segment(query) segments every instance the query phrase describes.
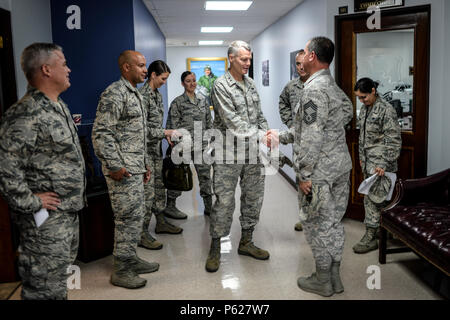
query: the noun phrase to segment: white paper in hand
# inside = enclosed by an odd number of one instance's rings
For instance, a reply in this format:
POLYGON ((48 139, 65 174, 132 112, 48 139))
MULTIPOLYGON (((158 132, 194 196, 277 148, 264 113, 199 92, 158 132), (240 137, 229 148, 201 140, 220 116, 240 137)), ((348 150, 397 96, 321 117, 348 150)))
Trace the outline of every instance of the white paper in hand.
POLYGON ((34 217, 36 225, 38 228, 48 219, 49 215, 48 210, 44 208, 34 214, 34 217))
POLYGON ((368 195, 369 191, 371 187, 375 181, 377 177, 377 174, 374 174, 374 175, 368 178, 362 182, 358 190, 359 193, 363 194, 368 195))

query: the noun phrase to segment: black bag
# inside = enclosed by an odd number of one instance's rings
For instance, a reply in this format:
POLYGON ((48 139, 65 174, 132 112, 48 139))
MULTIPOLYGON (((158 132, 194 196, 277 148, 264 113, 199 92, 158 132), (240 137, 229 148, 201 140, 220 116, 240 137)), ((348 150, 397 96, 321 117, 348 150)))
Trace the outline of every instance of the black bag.
POLYGON ((192 190, 193 186, 192 172, 189 164, 183 164, 185 163, 178 164, 174 164, 171 159, 171 154, 172 150, 170 146, 166 152, 166 156, 163 160, 162 176, 164 185, 168 190, 184 191, 188 191, 192 190))

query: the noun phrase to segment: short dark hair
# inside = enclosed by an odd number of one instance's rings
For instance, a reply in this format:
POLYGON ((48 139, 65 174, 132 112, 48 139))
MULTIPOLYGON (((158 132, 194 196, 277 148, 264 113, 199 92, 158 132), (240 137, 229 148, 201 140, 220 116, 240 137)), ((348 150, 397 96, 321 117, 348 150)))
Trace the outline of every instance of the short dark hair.
POLYGON ((148 69, 148 73, 149 77, 154 71, 156 75, 159 76, 164 73, 171 73, 171 71, 169 67, 164 61, 160 60, 156 60, 151 63, 148 69))
POLYGON ((181 82, 185 82, 183 81, 187 78, 186 77, 192 74, 196 75, 190 71, 185 71, 181 76, 181 82))
POLYGON ((297 52, 296 56, 297 58, 300 54, 301 55, 305 54, 305 50, 303 49, 301 49, 297 52))
POLYGON ((335 46, 333 42, 329 39, 325 37, 315 37, 310 40, 308 47, 309 52, 313 52, 314 51, 319 61, 324 63, 331 64, 334 58, 335 50, 335 46))
POLYGON ((368 94, 372 93, 372 89, 375 89, 375 92, 377 92, 377 89, 379 85, 379 83, 369 78, 360 78, 362 79, 358 80, 355 86, 354 91, 358 91, 358 89, 361 93, 365 93, 368 94))

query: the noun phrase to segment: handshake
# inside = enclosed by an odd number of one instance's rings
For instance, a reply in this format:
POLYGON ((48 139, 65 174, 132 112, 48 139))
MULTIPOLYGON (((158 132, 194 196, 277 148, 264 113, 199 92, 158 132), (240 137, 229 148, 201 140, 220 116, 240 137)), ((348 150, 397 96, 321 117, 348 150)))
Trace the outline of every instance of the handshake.
POLYGON ((279 145, 279 134, 277 130, 271 130, 267 131, 263 138, 262 142, 268 147, 271 148, 277 148, 279 145))

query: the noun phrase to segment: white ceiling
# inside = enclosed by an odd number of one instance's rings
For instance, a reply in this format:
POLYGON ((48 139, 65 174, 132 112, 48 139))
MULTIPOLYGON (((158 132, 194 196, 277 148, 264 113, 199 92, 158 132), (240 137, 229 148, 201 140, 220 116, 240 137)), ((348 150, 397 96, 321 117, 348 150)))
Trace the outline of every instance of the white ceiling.
POLYGON ((235 40, 243 40, 248 42, 252 40, 263 31, 282 17, 304 0, 255 0, 248 11, 206 11, 204 8, 205 0, 143 0, 150 11, 166 38, 166 42, 167 46, 198 46, 198 40, 224 40, 224 46, 235 40), (231 26, 235 28, 231 33, 211 34, 199 32, 202 26, 214 27, 231 26))

